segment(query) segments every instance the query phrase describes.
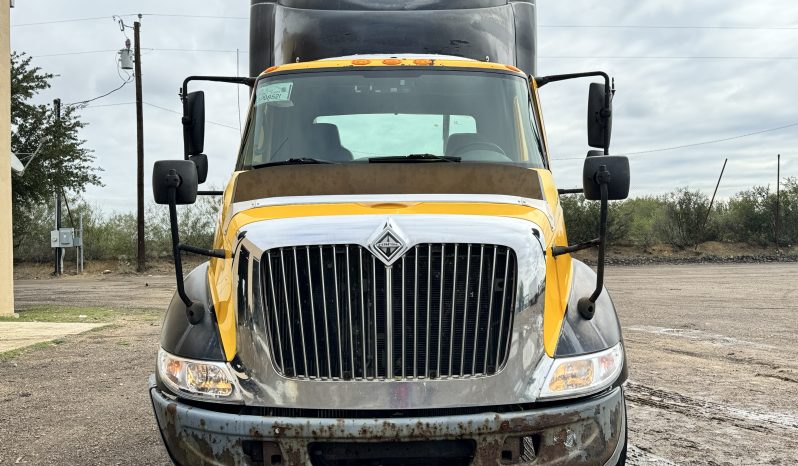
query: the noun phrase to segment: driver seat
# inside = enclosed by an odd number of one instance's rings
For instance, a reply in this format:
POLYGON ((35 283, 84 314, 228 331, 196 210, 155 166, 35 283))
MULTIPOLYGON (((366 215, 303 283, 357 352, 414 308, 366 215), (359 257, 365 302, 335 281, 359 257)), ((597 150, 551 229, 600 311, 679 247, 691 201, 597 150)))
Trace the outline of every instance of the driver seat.
POLYGON ((445 146, 445 155, 455 156, 459 150, 471 144, 482 142, 491 143, 488 139, 477 133, 455 133, 448 136, 445 146))
POLYGON ((313 123, 304 136, 308 142, 309 150, 308 157, 312 157, 331 162, 336 162, 341 163, 353 161, 353 154, 341 144, 340 136, 338 128, 335 124, 325 123, 313 123))

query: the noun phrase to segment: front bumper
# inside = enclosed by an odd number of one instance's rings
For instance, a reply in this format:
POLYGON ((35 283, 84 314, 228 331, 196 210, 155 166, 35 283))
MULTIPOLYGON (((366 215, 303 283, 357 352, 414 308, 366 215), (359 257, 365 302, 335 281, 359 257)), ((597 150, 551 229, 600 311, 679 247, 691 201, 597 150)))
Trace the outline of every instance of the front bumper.
POLYGON ((150 382, 150 394, 157 422, 167 449, 174 462, 180 465, 206 465, 233 464, 248 465, 269 464, 290 465, 323 464, 310 456, 323 454, 337 444, 362 444, 371 443, 370 455, 384 446, 384 452, 396 452, 396 443, 407 442, 420 451, 434 447, 434 441, 464 441, 474 449, 469 464, 476 465, 514 464, 549 465, 616 465, 625 442, 626 419, 623 391, 620 387, 587 399, 510 413, 489 413, 433 417, 412 417, 369 419, 274 417, 232 414, 197 408, 167 396, 156 387, 153 376, 150 382))

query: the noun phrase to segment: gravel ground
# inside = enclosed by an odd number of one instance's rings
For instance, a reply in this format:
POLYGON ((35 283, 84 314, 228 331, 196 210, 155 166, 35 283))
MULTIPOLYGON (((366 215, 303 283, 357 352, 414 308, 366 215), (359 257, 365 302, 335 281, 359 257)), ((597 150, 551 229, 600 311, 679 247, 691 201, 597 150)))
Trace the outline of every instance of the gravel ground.
MULTIPOLYGON (((609 268, 607 281, 620 312, 628 353, 631 379, 627 387, 631 449, 629 465, 795 465, 798 448, 798 400, 792 395, 798 387, 798 363, 790 354, 796 350, 798 298, 798 266, 794 263, 750 264, 671 265, 609 268)), ((0 364, 0 464, 168 464, 153 418, 146 390, 146 378, 153 368, 160 324, 128 313, 119 325, 68 338, 62 343, 0 364)), ((21 308, 43 303, 136 308, 163 307, 172 294, 170 276, 104 276, 99 277, 17 281, 17 299, 21 308)))

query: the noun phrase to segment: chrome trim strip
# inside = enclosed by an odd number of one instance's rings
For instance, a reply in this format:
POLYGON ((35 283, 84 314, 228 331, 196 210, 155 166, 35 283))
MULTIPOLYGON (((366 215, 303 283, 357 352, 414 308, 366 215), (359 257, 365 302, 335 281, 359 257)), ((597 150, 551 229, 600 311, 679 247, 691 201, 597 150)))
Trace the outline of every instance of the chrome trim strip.
POLYGON ((385 267, 386 279, 386 291, 385 295, 386 303, 386 328, 385 332, 386 350, 386 377, 389 379, 393 378, 393 340, 392 336, 393 332, 392 313, 393 313, 392 300, 392 267, 385 267))

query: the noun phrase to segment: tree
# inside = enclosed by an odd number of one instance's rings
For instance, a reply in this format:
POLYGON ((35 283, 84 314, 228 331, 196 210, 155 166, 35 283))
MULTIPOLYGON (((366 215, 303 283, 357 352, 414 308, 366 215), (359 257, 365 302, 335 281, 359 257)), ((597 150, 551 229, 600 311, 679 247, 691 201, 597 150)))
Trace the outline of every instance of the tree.
POLYGON ((12 126, 11 143, 12 151, 19 154, 32 153, 42 144, 38 156, 28 167, 23 176, 12 176, 12 197, 15 246, 26 240, 37 241, 46 240, 42 238, 30 238, 31 228, 30 214, 36 211, 35 207, 51 201, 55 192, 65 192, 82 193, 88 185, 101 185, 98 168, 93 166, 94 157, 93 152, 85 147, 85 141, 79 138, 79 131, 86 125, 78 118, 76 106, 62 106, 60 120, 55 118, 54 109, 50 106, 32 102, 38 93, 50 87, 49 81, 55 76, 31 64, 32 57, 14 52, 11 57, 11 122, 12 126))

